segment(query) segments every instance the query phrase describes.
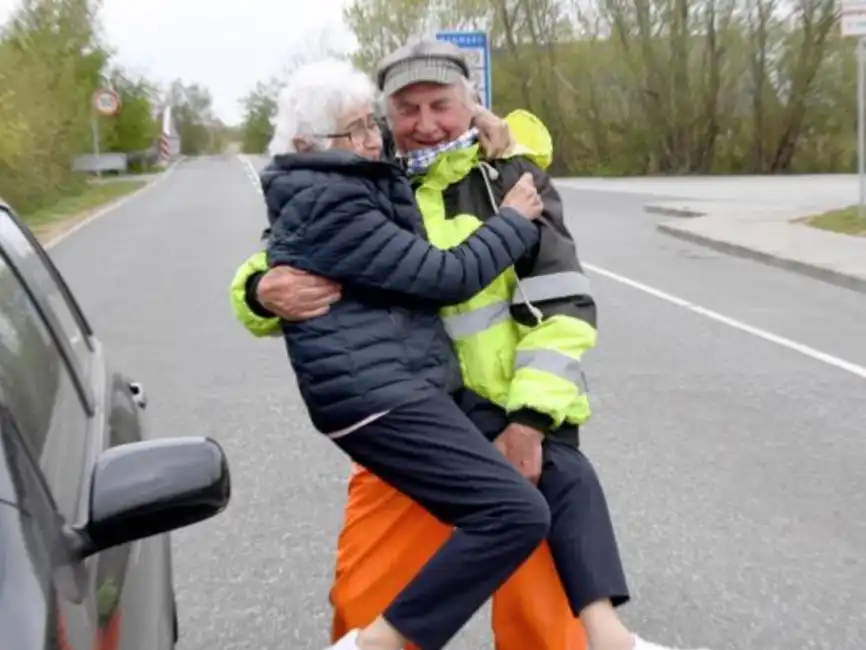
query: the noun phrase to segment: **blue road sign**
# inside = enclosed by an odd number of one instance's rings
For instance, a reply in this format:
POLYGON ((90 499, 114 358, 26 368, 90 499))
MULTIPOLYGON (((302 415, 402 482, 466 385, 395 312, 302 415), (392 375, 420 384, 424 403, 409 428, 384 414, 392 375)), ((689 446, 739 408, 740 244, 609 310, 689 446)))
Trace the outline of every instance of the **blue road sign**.
POLYGON ((436 39, 450 42, 464 50, 470 69, 470 76, 479 92, 482 101, 485 107, 491 108, 491 62, 489 42, 486 32, 448 31, 437 33, 436 39))

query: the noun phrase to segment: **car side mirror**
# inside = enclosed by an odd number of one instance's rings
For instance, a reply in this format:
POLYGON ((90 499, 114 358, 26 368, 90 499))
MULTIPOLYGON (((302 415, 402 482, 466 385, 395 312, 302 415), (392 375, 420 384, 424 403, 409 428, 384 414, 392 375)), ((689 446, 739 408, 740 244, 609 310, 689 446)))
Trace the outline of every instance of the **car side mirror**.
POLYGON ((77 559, 83 559, 109 548, 178 529, 215 516, 227 507, 230 497, 230 474, 225 453, 216 441, 201 437, 183 437, 131 443, 111 448, 101 454, 93 471, 91 483, 88 521, 70 531, 77 559))

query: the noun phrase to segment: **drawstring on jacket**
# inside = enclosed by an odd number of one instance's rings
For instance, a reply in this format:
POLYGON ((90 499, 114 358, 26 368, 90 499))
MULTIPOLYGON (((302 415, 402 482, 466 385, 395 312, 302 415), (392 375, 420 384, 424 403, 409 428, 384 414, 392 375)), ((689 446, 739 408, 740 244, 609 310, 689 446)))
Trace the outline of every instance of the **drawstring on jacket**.
MULTIPOLYGON (((490 204, 496 214, 500 209, 491 185, 491 180, 497 180, 501 174, 491 165, 484 161, 480 161, 479 167, 486 189, 490 204)), ((536 325, 540 325, 543 320, 543 314, 528 298, 524 291, 518 276, 517 281, 517 288, 523 300, 531 314, 536 320, 536 325)))

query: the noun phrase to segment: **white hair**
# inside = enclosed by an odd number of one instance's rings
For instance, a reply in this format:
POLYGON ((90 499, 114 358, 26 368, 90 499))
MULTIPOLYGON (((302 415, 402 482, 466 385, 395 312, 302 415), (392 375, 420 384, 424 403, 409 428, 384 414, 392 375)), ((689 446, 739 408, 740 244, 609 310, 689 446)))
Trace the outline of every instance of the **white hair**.
POLYGON ((331 58, 305 65, 294 72, 279 97, 276 114, 273 119, 274 135, 268 147, 268 153, 272 156, 296 152, 295 140, 300 137, 314 148, 321 150, 331 148, 331 138, 321 137, 335 132, 339 118, 352 108, 375 101, 375 88, 368 76, 344 60, 331 58))

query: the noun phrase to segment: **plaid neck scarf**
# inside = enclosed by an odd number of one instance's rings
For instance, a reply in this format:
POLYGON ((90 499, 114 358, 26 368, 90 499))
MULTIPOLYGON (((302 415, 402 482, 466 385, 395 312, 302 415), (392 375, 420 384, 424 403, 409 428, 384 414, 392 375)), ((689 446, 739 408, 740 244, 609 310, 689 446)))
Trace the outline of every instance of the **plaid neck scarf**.
POLYGON ((425 173, 441 154, 451 151, 466 149, 472 146, 477 141, 478 129, 473 127, 453 141, 424 149, 413 151, 403 154, 399 154, 399 158, 403 161, 408 176, 416 176, 425 173))

